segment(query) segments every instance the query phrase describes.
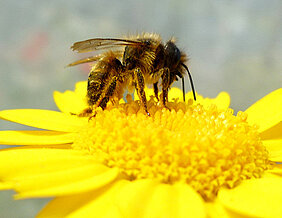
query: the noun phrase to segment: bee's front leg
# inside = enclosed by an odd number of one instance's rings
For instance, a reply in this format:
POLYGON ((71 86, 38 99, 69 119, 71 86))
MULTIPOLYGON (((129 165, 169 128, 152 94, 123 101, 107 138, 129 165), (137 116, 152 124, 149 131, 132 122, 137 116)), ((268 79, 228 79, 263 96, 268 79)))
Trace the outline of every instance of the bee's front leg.
POLYGON ((162 77, 162 102, 165 107, 166 107, 166 103, 168 102, 168 90, 170 83, 169 85, 170 77, 170 73, 168 68, 163 68, 163 73, 161 77, 162 77))

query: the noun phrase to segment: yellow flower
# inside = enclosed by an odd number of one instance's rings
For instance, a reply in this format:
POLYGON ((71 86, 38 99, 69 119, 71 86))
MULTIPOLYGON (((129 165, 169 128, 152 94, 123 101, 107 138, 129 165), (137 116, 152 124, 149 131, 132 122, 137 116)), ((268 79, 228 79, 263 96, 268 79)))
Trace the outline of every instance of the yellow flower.
POLYGON ((55 197, 37 216, 42 217, 174 217, 279 217, 282 213, 280 204, 282 199, 282 167, 277 163, 282 161, 282 105, 281 101, 282 89, 276 90, 254 104, 244 112, 239 112, 235 117, 232 110, 228 108, 230 99, 227 93, 221 93, 214 99, 207 99, 199 96, 196 103, 191 100, 191 94, 187 94, 188 103, 181 102, 182 94, 180 90, 173 88, 170 92, 169 110, 162 107, 151 97, 148 102, 150 117, 143 113, 138 101, 134 101, 127 95, 127 103, 110 104, 105 111, 98 110, 96 116, 91 118, 76 116, 87 107, 85 102, 86 82, 81 82, 76 85, 75 91, 55 92, 54 99, 61 112, 44 110, 24 109, 0 111, 1 119, 19 123, 41 129, 36 131, 0 131, 0 144, 24 146, 0 150, 0 190, 13 189, 17 192, 15 199, 46 197, 55 197))

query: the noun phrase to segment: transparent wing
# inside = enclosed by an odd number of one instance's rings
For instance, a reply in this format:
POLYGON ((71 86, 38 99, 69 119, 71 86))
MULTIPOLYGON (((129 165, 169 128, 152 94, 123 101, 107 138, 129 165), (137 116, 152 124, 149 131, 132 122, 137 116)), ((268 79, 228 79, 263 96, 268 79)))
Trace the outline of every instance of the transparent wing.
POLYGON ((66 66, 69 67, 85 63, 94 62, 99 60, 102 56, 103 55, 96 55, 98 56, 93 56, 81 59, 71 63, 66 66))
POLYGON ((82 41, 76 42, 71 46, 71 49, 80 53, 88 52, 98 50, 113 48, 119 46, 125 46, 129 45, 134 46, 138 46, 143 44, 143 42, 135 40, 122 39, 110 38, 93 38, 95 39, 90 39, 82 41))
POLYGON ((123 51, 117 50, 118 51, 113 51, 107 52, 94 56, 92 56, 80 59, 67 65, 67 67, 69 67, 77 65, 86 63, 95 62, 105 57, 109 56, 113 56, 118 59, 120 59, 122 57, 123 53, 123 51))

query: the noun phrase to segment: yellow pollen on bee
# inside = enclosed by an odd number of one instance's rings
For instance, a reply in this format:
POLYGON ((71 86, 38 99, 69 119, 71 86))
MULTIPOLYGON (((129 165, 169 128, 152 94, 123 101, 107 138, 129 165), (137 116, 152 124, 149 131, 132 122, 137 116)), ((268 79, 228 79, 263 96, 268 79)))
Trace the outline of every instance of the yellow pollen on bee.
POLYGON ((167 106, 170 110, 159 105, 152 99, 147 103, 151 116, 147 116, 143 111, 138 101, 127 99, 129 103, 119 104, 109 107, 105 110, 97 112, 96 116, 91 119, 88 124, 79 131, 73 144, 73 148, 85 151, 98 161, 110 167, 118 167, 127 180, 134 180, 146 178, 159 180, 160 182, 172 184, 178 182, 183 182, 190 185, 206 200, 213 200, 220 187, 234 188, 242 179, 259 178, 270 165, 267 152, 260 139, 256 128, 247 124, 247 115, 241 111, 235 117, 232 110, 218 110, 216 106, 212 106, 207 109, 200 105, 194 106, 190 103, 176 102, 169 102, 167 106))

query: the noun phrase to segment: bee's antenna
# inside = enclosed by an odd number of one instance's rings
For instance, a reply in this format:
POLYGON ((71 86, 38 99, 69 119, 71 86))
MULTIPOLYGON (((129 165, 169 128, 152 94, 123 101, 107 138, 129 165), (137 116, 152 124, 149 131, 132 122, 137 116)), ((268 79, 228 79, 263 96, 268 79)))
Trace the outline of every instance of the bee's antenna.
POLYGON ((183 98, 184 103, 185 101, 185 85, 184 76, 178 71, 177 70, 176 74, 178 77, 182 79, 182 84, 183 98))
MULTIPOLYGON (((185 64, 181 63, 181 64, 186 70, 188 74, 190 81, 193 94, 194 99, 196 102, 196 95, 193 83, 192 77, 187 66, 185 64)), ((184 82, 184 78, 182 81, 182 85, 184 82)))
POLYGON ((182 84, 183 98, 184 103, 185 101, 185 87, 184 78, 182 75, 182 84))

